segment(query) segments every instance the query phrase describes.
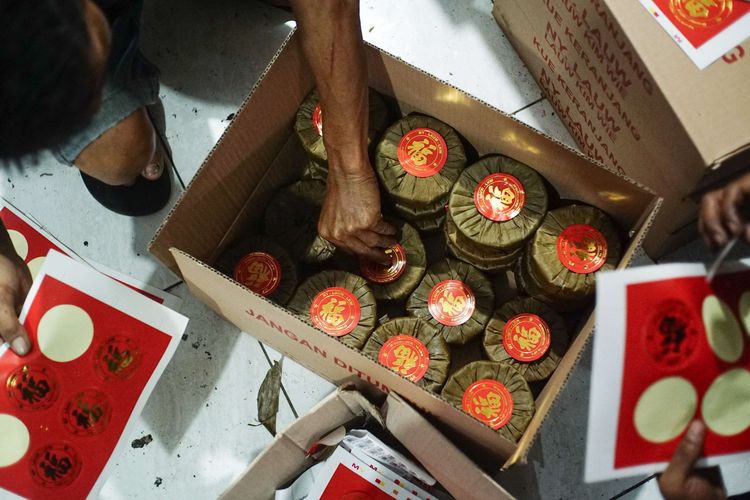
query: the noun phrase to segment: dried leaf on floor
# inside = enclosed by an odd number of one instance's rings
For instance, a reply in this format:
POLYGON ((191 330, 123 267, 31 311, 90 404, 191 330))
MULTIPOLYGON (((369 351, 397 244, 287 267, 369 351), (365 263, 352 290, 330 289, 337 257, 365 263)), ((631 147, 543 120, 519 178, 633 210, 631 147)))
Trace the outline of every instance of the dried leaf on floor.
POLYGON ((260 387, 257 399, 258 413, 258 421, 262 423, 270 433, 274 436, 276 435, 276 418, 278 413, 282 374, 282 361, 274 361, 273 365, 268 371, 260 387))

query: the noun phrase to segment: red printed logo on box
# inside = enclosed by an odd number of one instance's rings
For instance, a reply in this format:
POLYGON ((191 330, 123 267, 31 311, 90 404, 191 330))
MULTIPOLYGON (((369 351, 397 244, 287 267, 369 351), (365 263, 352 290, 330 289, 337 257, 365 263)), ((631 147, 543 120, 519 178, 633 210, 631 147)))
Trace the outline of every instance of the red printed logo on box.
POLYGON ((587 274, 595 272, 603 266, 606 260, 608 247, 606 239, 602 233, 590 225, 584 224, 573 224, 564 229, 559 236, 557 242, 557 251, 560 261, 567 269, 580 274, 587 274))
POLYGON ((470 287, 461 281, 457 280, 447 280, 439 283, 433 287, 428 297, 428 309, 433 318, 440 323, 447 326, 458 326, 463 324, 470 319, 475 309, 476 304, 475 297, 470 287))
POLYGON ((262 252, 253 252, 244 256, 237 264, 234 269, 234 279, 256 293, 265 297, 270 295, 275 292, 279 285, 281 280, 281 267, 277 259, 268 253, 262 252))
POLYGON ((323 115, 322 110, 320 104, 317 104, 313 112, 312 117, 312 123, 319 136, 323 137, 323 115))
POLYGON ((506 322, 503 333, 503 344, 506 351, 512 358, 522 362, 530 362, 538 360, 546 354, 550 346, 551 340, 551 335, 549 327, 543 319, 536 314, 526 313, 522 313, 512 318, 506 322))
POLYGON ((339 337, 349 334, 355 329, 361 318, 361 309, 358 300, 349 290, 339 287, 331 287, 322 291, 315 296, 310 309, 310 315, 313 325, 317 328, 332 336, 339 337))
POLYGON ((471 384, 464 393, 462 400, 462 406, 463 410, 482 422, 496 430, 507 424, 511 420, 513 409, 513 402, 512 395, 504 385, 496 380, 488 379, 482 379, 471 384))
POLYGON ((418 339, 409 335, 404 334, 392 337, 385 342, 379 351, 378 358, 379 363, 414 382, 417 382, 423 378, 429 366, 429 353, 427 347, 418 339))
POLYGON ((446 142, 440 134, 430 128, 417 128, 406 133, 402 138, 397 149, 398 160, 405 171, 413 176, 423 178, 430 177, 438 173, 446 163, 448 155, 446 142))
POLYGON ((385 252, 391 259, 391 266, 384 266, 374 262, 367 260, 360 261, 360 271, 365 278, 371 282, 379 284, 385 284, 393 282, 402 276, 406 269, 407 260, 405 250, 399 243, 385 250, 385 252))
POLYGON ((525 202, 525 191, 523 186, 517 178, 509 174, 501 173, 494 173, 487 176, 478 183, 474 193, 474 202, 479 212, 488 219, 499 222, 511 220, 521 212, 525 202))

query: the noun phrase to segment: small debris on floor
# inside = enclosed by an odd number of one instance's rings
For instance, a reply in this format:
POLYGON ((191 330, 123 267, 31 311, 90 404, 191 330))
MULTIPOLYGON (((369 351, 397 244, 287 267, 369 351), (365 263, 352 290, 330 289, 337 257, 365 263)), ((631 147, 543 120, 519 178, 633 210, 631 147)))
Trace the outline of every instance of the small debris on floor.
POLYGON ((132 448, 137 449, 143 448, 149 444, 153 441, 153 438, 151 434, 148 434, 140 438, 133 440, 131 444, 132 448))
POLYGON ((225 121, 230 121, 234 119, 235 115, 235 113, 231 113, 226 117, 225 121))
POLYGON ((158 477, 156 477, 154 484, 155 487, 159 487, 162 483, 163 482, 162 478, 158 477))
POLYGON ((182 341, 186 341, 188 338, 188 334, 183 334, 182 337, 182 341))

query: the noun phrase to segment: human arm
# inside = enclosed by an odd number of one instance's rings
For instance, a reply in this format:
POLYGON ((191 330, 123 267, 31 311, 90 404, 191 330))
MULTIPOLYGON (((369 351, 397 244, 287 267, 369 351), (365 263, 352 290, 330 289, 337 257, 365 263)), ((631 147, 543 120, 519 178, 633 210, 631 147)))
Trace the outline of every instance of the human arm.
POLYGON ((367 71, 359 17, 359 0, 293 0, 292 4, 298 23, 304 50, 316 81, 321 107, 324 111, 324 138, 329 166, 326 197, 322 209, 318 227, 320 235, 342 249, 385 265, 390 264, 390 258, 382 251, 396 242, 392 237, 397 231, 382 219, 380 197, 377 180, 369 159, 367 139, 368 129, 368 100, 367 71))
POLYGON ((16 253, 10 237, 4 225, 0 221, 0 336, 2 340, 9 343, 13 351, 19 355, 27 355, 31 345, 27 333, 19 321, 18 316, 23 303, 31 285, 32 279, 28 267, 16 253))
POLYGON ((723 187, 706 193, 702 197, 699 217, 699 230, 706 244, 714 248, 719 248, 725 245, 732 237, 737 237, 750 244, 750 172, 729 183, 723 187))

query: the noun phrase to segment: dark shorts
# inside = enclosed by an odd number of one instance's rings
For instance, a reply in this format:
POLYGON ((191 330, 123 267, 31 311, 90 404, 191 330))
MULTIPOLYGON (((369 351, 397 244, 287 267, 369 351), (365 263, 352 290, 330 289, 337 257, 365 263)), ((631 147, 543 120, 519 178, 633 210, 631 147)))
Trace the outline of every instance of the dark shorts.
POLYGON ((112 44, 102 96, 101 107, 85 128, 72 136, 61 146, 54 151, 55 155, 60 161, 70 165, 87 146, 140 108, 154 104, 159 100, 159 71, 154 65, 147 61, 140 51, 139 46, 141 1, 133 1, 131 7, 111 21, 112 44))

